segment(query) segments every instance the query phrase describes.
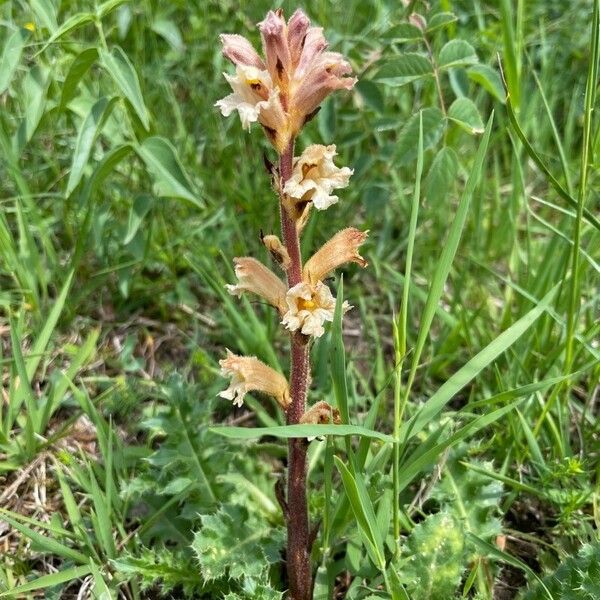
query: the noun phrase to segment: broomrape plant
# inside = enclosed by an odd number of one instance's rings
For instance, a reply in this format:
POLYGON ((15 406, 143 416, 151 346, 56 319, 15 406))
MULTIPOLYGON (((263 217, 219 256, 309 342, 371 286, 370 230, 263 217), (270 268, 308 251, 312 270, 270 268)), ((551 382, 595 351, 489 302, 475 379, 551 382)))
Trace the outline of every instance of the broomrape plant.
MULTIPOLYGON (((368 234, 353 228, 342 229, 304 263, 300 251, 300 236, 309 218, 311 209, 324 210, 339 201, 333 191, 347 186, 353 170, 335 165, 336 145, 310 145, 298 156, 294 156, 295 140, 304 125, 316 114, 322 101, 333 91, 351 89, 357 81, 351 75, 351 67, 341 54, 327 51, 327 42, 320 27, 314 27, 302 10, 296 10, 287 23, 281 9, 269 12, 259 26, 263 45, 264 59, 257 53, 248 40, 238 34, 222 34, 223 55, 235 65, 235 75, 224 74, 233 92, 216 103, 225 117, 237 110, 244 128, 249 129, 252 123, 259 122, 278 155, 278 166, 272 167, 274 189, 278 195, 281 224, 281 239, 271 234, 263 238, 264 245, 285 273, 286 282, 259 261, 250 257, 234 258, 237 283, 226 287, 231 294, 253 293, 264 299, 278 311, 282 324, 290 333, 291 370, 289 382, 279 373, 256 358, 239 356, 227 351, 227 357, 220 361, 223 376, 231 378, 230 386, 219 395, 241 407, 245 393, 252 391, 272 396, 285 412, 287 424, 339 422, 339 412, 323 401, 307 409, 306 399, 310 376, 309 352, 312 338, 323 336, 325 323, 333 321, 336 299, 323 279, 343 263, 354 262, 365 268, 366 262, 358 251, 368 234)), ((312 541, 307 504, 307 440, 302 438, 289 439, 287 500, 282 502, 287 522, 287 566, 290 594, 292 600, 308 600, 312 595, 312 580, 310 560, 312 541)), ((341 307, 344 312, 351 308, 345 301, 341 307)))

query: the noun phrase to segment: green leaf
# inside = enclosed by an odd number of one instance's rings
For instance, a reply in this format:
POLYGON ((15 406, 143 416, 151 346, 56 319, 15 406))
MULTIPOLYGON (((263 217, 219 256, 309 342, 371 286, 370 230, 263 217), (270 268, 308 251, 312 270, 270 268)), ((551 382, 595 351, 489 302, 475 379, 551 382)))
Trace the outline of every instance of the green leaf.
POLYGON ((49 575, 45 575, 25 584, 19 585, 8 591, 0 593, 0 597, 9 597, 54 586, 87 576, 91 571, 90 566, 82 566, 78 567, 72 567, 49 575))
POLYGON ((347 387, 345 350, 343 339, 342 323, 343 317, 343 279, 341 279, 336 300, 333 323, 331 331, 330 364, 332 384, 337 407, 340 412, 340 420, 346 427, 349 423, 348 391, 347 387))
POLYGON ((478 57, 473 47, 466 41, 458 39, 454 39, 446 43, 441 50, 438 59, 438 68, 445 69, 455 67, 471 65, 478 62, 478 57))
POLYGON ((467 74, 469 78, 480 85, 489 93, 499 101, 504 104, 506 101, 506 96, 499 73, 496 70, 489 66, 484 64, 477 64, 467 68, 467 74))
POLYGON ((310 425, 298 424, 296 425, 291 425, 267 427, 242 427, 216 426, 209 428, 212 432, 225 437, 237 439, 253 439, 265 436, 269 436, 288 439, 291 438, 298 438, 317 437, 329 435, 340 436, 350 436, 355 435, 380 440, 384 442, 393 443, 393 437, 389 435, 359 426, 342 424, 343 425, 310 425))
POLYGON ((26 29, 19 28, 8 38, 4 47, 0 60, 0 94, 2 94, 8 89, 21 58, 24 45, 29 33, 26 29))
POLYGON ((343 485, 351 507, 361 532, 366 543, 365 545, 370 556, 374 564, 381 570, 385 569, 385 557, 384 553, 383 540, 379 530, 376 517, 373 506, 365 485, 360 476, 356 477, 354 476, 339 457, 334 456, 336 466, 342 477, 343 485))
POLYGON ((50 33, 55 32, 58 27, 57 18, 57 10, 53 0, 30 0, 29 5, 42 25, 47 28, 50 33))
POLYGON ((180 30, 174 21, 169 19, 159 18, 152 23, 152 30, 159 35, 170 44, 173 49, 178 52, 183 52, 185 49, 185 45, 182 38, 180 30))
POLYGON ((98 19, 102 19, 108 14, 116 8, 129 1, 130 0, 106 0, 97 8, 96 13, 98 19))
POLYGON ((2 511, 0 515, 0 519, 5 521, 31 541, 35 546, 39 548, 45 553, 66 558, 85 565, 88 563, 88 557, 80 552, 65 545, 50 537, 48 537, 20 523, 15 519, 7 515, 6 511, 2 511))
POLYGON ((77 13, 66 20, 59 28, 55 30, 47 41, 43 46, 36 54, 36 56, 44 52, 48 47, 59 39, 64 35, 73 31, 87 24, 95 22, 95 15, 92 13, 77 13))
POLYGON ((402 550, 402 557, 395 566, 400 578, 406 584, 411 600, 447 600, 455 597, 455 592, 461 580, 463 569, 463 557, 464 541, 462 528, 450 514, 442 512, 428 516, 412 530, 402 550))
POLYGON ((414 160, 417 156, 418 150, 419 128, 419 115, 422 114, 423 140, 423 149, 427 150, 436 144, 442 136, 444 130, 445 120, 441 111, 436 108, 429 107, 414 115, 410 118, 401 130, 398 136, 397 147, 397 159, 399 164, 406 164, 414 160))
POLYGON ((408 23, 401 23, 391 28, 382 35, 383 39, 394 42, 403 42, 414 41, 423 39, 423 32, 417 27, 408 23))
POLYGON ((216 514, 200 515, 201 527, 195 534, 191 547, 197 557, 202 575, 208 581, 224 577, 231 579, 240 580, 247 577, 260 577, 269 564, 274 564, 280 560, 280 551, 283 544, 283 530, 270 527, 265 519, 252 513, 245 507, 230 504, 222 506, 216 514))
POLYGON ((131 104, 143 125, 148 130, 150 126, 148 112, 144 102, 137 74, 132 64, 122 49, 117 46, 109 53, 105 51, 101 51, 101 61, 103 66, 120 90, 124 98, 131 104))
POLYGON ((428 58, 420 54, 414 53, 405 53, 388 61, 378 70, 373 79, 387 85, 395 87, 402 86, 422 78, 433 76, 433 69, 431 63, 428 58))
POLYGON ((155 198, 147 194, 139 194, 134 200, 129 215, 127 230, 122 244, 128 244, 133 239, 140 227, 145 217, 154 205, 155 198))
POLYGON ((550 305, 558 288, 554 287, 534 308, 503 332, 455 373, 438 389, 411 420, 402 427, 401 437, 410 432, 411 437, 419 433, 443 408, 456 394, 471 381, 486 367, 518 340, 544 312, 550 305))
POLYGON ((461 97, 456 99, 449 108, 448 113, 448 118, 454 121, 464 130, 471 134, 476 134, 483 133, 484 129, 484 125, 476 105, 469 99, 465 97, 461 97))
POLYGON ((384 113, 384 100, 383 95, 377 84, 367 79, 360 79, 356 85, 355 88, 364 100, 366 104, 378 113, 384 113))
POLYGON ((117 97, 109 98, 102 96, 93 106, 81 125, 73 154, 73 159, 70 173, 67 185, 66 194, 70 195, 80 182, 85 168, 87 164, 94 144, 97 138, 112 110, 117 100, 117 97))
POLYGON ((426 29, 427 33, 431 33, 439 29, 447 26, 452 23, 457 21, 457 18, 455 14, 448 12, 439 12, 431 17, 428 22, 426 29))
POLYGON ((51 80, 50 73, 46 68, 36 65, 29 70, 22 83, 22 100, 25 107, 24 117, 13 139, 13 148, 15 155, 20 157, 22 152, 26 145, 32 138, 41 120, 45 110, 47 99, 47 92, 51 80))
POLYGON ((432 163, 427 176, 425 184, 425 196, 433 205, 440 205, 444 202, 447 202, 457 176, 459 163, 455 152, 450 146, 443 146, 435 157, 432 163))
POLYGON ((161 137, 148 137, 141 145, 137 146, 136 150, 146 165, 148 172, 154 177, 157 194, 161 196, 181 198, 186 199, 196 206, 201 208, 202 204, 194 193, 188 178, 180 162, 175 149, 170 142, 161 137))
POLYGON ((59 108, 62 111, 75 96, 77 92, 77 87, 79 83, 91 66, 99 57, 97 48, 93 47, 85 49, 75 57, 70 66, 62 86, 61 98, 59 108))

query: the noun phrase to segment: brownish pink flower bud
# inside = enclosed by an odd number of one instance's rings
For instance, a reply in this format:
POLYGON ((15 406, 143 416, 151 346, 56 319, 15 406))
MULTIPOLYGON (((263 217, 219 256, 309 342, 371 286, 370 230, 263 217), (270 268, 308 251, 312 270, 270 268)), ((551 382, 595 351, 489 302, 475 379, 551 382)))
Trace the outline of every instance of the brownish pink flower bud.
POLYGON ((223 47, 222 54, 235 65, 251 66, 261 70, 265 70, 265 64, 249 41, 241 35, 235 34, 221 34, 220 37, 223 47))
POLYGON ((328 424, 330 423, 337 424, 341 423, 340 413, 338 409, 334 408, 324 401, 319 401, 312 406, 309 410, 304 413, 300 420, 300 423, 305 424, 328 424))
POLYGON ((284 376, 254 357, 245 357, 236 355, 227 350, 227 357, 219 361, 222 376, 232 378, 229 387, 225 390, 219 393, 220 397, 230 400, 236 405, 241 407, 246 393, 254 391, 273 396, 285 411, 291 402, 287 381, 284 376))
POLYGON ((358 249, 364 242, 368 235, 368 231, 361 231, 352 227, 341 230, 337 233, 316 252, 306 263, 303 270, 303 279, 313 285, 322 280, 331 272, 345 263, 354 262, 358 264, 363 268, 367 266, 367 261, 359 254, 358 249))
POLYGON ((289 269, 291 262, 287 249, 276 235, 267 235, 262 237, 262 242, 269 251, 271 255, 280 265, 285 270, 289 269))
POLYGON ((239 282, 235 285, 225 285, 230 294, 238 296, 247 291, 256 294, 264 299, 270 304, 278 309, 282 315, 287 310, 286 295, 287 289, 282 280, 269 269, 259 261, 250 257, 239 257, 234 259, 235 273, 239 282))
POLYGON ((288 23, 288 40, 291 62, 294 67, 298 64, 305 45, 305 43, 310 24, 310 20, 302 10, 297 9, 289 20, 288 23))
POLYGON ((263 43, 263 50, 265 55, 267 68, 272 76, 273 80, 287 88, 287 84, 289 80, 289 72, 291 64, 291 59, 287 31, 287 26, 281 10, 275 11, 269 11, 265 19, 258 24, 263 43))

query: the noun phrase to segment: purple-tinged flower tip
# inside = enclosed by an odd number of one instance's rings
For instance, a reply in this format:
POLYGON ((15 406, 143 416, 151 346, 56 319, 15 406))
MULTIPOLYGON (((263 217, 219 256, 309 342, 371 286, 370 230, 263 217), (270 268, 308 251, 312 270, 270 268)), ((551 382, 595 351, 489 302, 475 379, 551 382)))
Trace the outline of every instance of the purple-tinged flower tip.
POLYGON ((261 70, 265 70, 265 64, 249 41, 241 35, 235 34, 221 34, 220 39, 223 46, 222 53, 228 59, 235 65, 251 66, 261 70))

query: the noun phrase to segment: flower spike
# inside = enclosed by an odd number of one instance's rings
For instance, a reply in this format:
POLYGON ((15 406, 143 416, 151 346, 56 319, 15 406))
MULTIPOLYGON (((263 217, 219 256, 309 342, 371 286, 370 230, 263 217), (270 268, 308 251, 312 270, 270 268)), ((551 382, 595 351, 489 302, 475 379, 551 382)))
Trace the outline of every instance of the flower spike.
POLYGON ((254 391, 263 393, 276 399, 285 411, 291 402, 287 381, 284 376, 254 357, 237 356, 227 349, 227 357, 219 361, 222 376, 231 378, 229 388, 219 393, 220 397, 233 401, 234 405, 241 407, 246 393, 254 391))

